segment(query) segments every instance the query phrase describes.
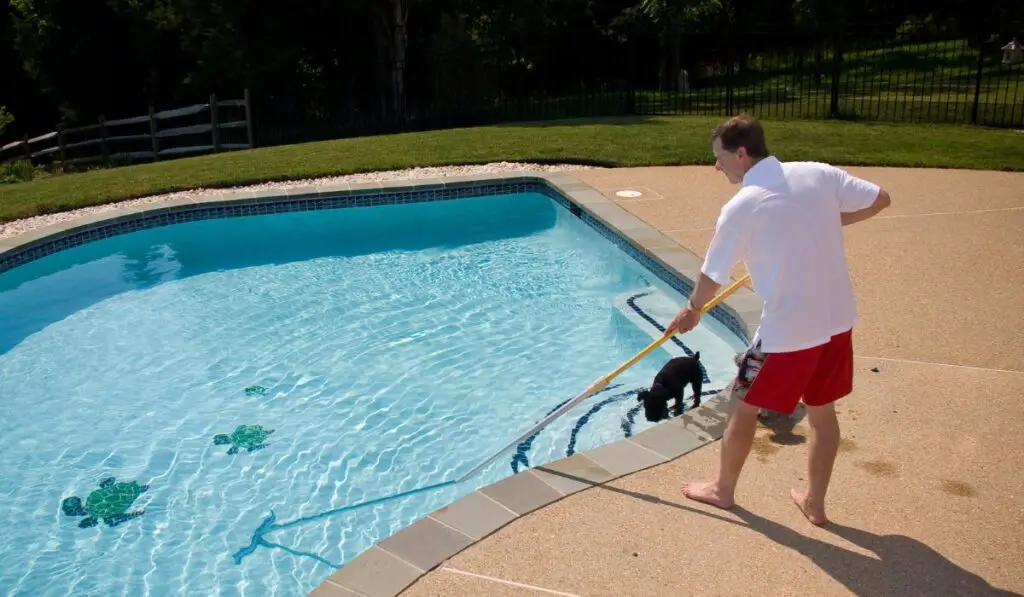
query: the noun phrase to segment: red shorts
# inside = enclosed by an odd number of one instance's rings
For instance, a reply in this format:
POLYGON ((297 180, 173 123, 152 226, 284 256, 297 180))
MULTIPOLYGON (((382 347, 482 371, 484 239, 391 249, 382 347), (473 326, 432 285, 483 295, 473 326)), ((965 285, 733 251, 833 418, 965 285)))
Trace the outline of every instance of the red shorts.
POLYGON ((792 414, 801 400, 808 406, 825 406, 851 393, 853 382, 853 364, 852 329, 834 336, 825 344, 798 351, 779 353, 766 353, 760 369, 756 374, 743 399, 747 404, 785 414, 792 414))

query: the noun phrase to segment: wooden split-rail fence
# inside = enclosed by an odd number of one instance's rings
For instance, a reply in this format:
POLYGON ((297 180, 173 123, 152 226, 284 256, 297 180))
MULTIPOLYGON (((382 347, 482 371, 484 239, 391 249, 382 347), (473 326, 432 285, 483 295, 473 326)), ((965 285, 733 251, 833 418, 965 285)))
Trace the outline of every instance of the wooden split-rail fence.
POLYGON ((26 135, 22 139, 4 144, 0 149, 0 163, 23 159, 36 163, 82 164, 93 162, 111 163, 155 160, 220 151, 252 148, 254 144, 249 90, 247 88, 242 99, 218 100, 215 94, 210 96, 209 102, 167 110, 157 111, 151 106, 147 115, 110 120, 100 117, 97 123, 73 128, 63 128, 33 137, 26 135), (209 113, 208 121, 180 126, 160 126, 172 120, 192 116, 195 122, 202 113, 209 113), (225 120, 220 117, 224 108, 243 108, 245 119, 225 120), (223 138, 235 129, 245 129, 245 142, 223 142, 223 138), (148 123, 148 131, 141 126, 148 123))

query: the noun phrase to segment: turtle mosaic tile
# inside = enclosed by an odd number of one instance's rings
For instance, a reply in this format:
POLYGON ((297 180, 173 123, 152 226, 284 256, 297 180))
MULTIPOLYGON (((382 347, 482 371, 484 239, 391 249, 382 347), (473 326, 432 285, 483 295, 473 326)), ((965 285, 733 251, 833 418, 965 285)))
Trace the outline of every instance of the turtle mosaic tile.
POLYGON ((149 485, 141 485, 136 481, 117 481, 115 477, 110 477, 101 481, 98 487, 88 494, 84 502, 77 496, 68 497, 62 501, 61 508, 64 514, 70 517, 85 517, 77 524, 81 528, 89 528, 95 526, 102 522, 111 528, 143 515, 144 509, 131 509, 138 498, 149 489, 149 485))

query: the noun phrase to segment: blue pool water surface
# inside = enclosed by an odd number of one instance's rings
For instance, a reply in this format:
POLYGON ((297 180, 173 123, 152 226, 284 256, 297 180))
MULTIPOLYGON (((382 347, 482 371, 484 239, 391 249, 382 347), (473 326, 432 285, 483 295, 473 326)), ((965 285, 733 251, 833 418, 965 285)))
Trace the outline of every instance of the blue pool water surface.
MULTIPOLYGON (((616 309, 612 299, 625 291, 650 289, 654 276, 568 211, 538 193, 199 221, 125 234, 57 253, 0 275, 0 520, 0 595, 303 595, 360 552, 462 495, 512 474, 513 449, 468 483, 334 515, 333 508, 455 478, 652 341, 616 309), (145 513, 115 526, 78 527, 85 517, 64 514, 61 500, 76 495, 83 502, 107 479, 149 486, 128 509, 145 513), (244 424, 273 429, 261 450, 232 453, 213 439, 244 424)), ((641 414, 625 424, 636 399, 620 393, 647 385, 670 354, 659 350, 614 380, 617 386, 582 404, 534 438, 527 457, 530 467, 607 443, 650 426, 641 414)), ((701 353, 710 381, 704 388, 721 388, 735 371, 731 356, 743 346, 725 327, 709 318, 682 340, 701 353)))

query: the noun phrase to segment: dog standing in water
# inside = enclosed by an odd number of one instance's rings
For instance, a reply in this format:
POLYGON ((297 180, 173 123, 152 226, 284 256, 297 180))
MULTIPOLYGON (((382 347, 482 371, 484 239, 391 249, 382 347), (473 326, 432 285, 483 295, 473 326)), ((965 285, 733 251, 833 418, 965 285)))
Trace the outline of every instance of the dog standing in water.
POLYGON ((643 403, 646 418, 650 423, 669 418, 668 401, 675 397, 674 416, 682 415, 685 390, 688 385, 692 386, 694 394, 694 407, 700 406, 703 374, 699 360, 700 356, 699 350, 693 356, 675 357, 668 361, 655 377, 651 387, 638 393, 637 400, 643 403))

